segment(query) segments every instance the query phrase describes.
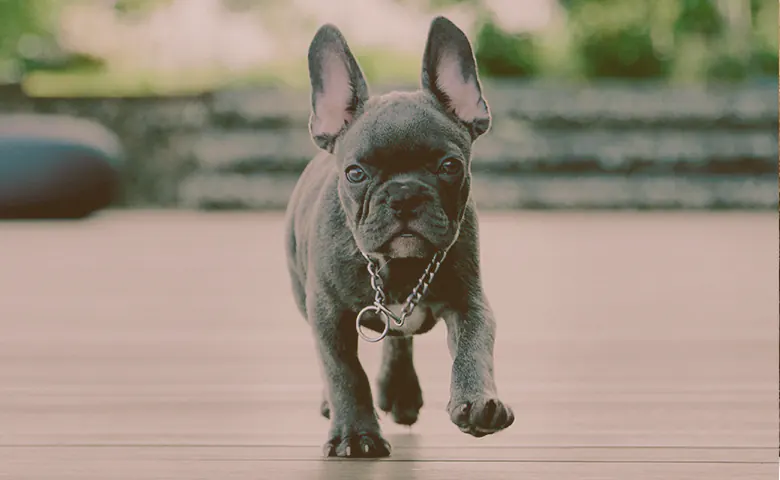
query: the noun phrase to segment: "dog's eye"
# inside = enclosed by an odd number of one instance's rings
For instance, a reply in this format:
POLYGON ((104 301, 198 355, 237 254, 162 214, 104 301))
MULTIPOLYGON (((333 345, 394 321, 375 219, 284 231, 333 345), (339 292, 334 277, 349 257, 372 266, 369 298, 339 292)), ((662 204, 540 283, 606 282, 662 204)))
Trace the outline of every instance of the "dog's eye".
POLYGON ((453 159, 447 159, 440 164, 438 171, 439 175, 455 175, 460 173, 462 166, 461 162, 457 160, 453 159))
POLYGON ((352 165, 346 169, 345 173, 348 180, 352 183, 359 183, 363 181, 368 177, 364 170, 360 167, 356 165, 352 165))

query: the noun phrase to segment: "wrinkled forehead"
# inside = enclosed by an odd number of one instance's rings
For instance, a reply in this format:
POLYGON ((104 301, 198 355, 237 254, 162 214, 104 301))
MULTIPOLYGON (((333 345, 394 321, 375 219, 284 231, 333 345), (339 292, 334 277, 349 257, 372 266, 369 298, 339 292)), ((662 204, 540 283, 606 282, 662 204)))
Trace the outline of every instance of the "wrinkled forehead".
POLYGON ((418 157, 425 158, 454 154, 461 155, 467 159, 470 154, 470 139, 467 132, 450 119, 423 92, 398 92, 370 99, 363 113, 346 133, 340 149, 342 158, 353 160, 371 160, 381 162, 386 159, 418 157))

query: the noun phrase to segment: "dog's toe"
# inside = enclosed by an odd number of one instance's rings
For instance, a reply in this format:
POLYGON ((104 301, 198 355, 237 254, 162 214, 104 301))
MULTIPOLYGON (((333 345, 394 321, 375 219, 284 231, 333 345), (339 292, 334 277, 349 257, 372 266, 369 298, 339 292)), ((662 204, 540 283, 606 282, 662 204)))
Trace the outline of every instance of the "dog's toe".
POLYGON ((507 405, 503 404, 500 400, 492 398, 485 398, 472 401, 460 402, 450 408, 450 414, 452 422, 462 431, 475 437, 481 437, 492 434, 507 428, 513 424, 515 419, 512 409, 507 405))
POLYGON ((327 457, 366 458, 378 458, 390 456, 391 449, 390 445, 380 434, 372 432, 363 432, 350 434, 342 437, 337 436, 330 439, 323 447, 323 454, 327 457))

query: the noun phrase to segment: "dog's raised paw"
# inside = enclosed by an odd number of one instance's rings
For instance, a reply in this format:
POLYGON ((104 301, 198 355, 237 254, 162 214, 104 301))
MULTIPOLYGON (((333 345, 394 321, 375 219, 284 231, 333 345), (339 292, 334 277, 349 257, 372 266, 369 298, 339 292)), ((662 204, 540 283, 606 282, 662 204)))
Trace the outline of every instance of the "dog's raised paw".
POLYGON ((412 425, 417 422, 420 411, 423 405, 422 393, 418 378, 413 367, 401 369, 396 369, 381 375, 378 381, 378 390, 377 401, 379 408, 383 411, 391 414, 395 423, 403 425, 412 425))
POLYGON ((450 404, 449 411, 452 422, 462 431, 475 437, 481 437, 492 434, 507 428, 513 424, 515 419, 512 409, 496 398, 483 398, 474 401, 460 402, 454 402, 450 404))
POLYGON ((371 432, 363 432, 361 433, 353 433, 342 436, 335 436, 328 440, 323 447, 323 456, 328 457, 369 458, 377 458, 390 456, 391 446, 380 434, 371 432))

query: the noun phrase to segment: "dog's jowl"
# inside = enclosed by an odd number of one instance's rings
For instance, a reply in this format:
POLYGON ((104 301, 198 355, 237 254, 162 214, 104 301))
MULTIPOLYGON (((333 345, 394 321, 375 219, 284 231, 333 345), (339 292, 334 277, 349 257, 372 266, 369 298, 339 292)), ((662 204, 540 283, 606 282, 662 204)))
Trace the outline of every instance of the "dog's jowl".
POLYGON ((465 433, 479 437, 505 429, 515 421, 511 408, 498 399, 494 377, 493 354, 496 326, 480 277, 477 216, 470 196, 472 143, 490 128, 490 110, 482 94, 471 45, 462 31, 448 20, 440 16, 432 21, 423 57, 420 90, 372 97, 360 68, 340 31, 332 25, 321 26, 311 42, 308 58, 312 92, 310 126, 313 141, 322 150, 305 169, 293 193, 287 212, 287 254, 295 301, 313 331, 325 384, 322 412, 332 424, 323 450, 327 456, 378 457, 390 455, 390 445, 382 436, 369 381, 357 356, 359 334, 355 321, 365 308, 359 324, 383 341, 383 362, 376 389, 377 405, 401 424, 415 424, 424 401, 413 361, 413 335, 429 331, 441 318, 445 322, 453 361, 448 412, 453 422, 465 433))

